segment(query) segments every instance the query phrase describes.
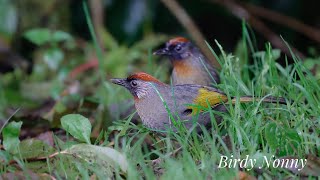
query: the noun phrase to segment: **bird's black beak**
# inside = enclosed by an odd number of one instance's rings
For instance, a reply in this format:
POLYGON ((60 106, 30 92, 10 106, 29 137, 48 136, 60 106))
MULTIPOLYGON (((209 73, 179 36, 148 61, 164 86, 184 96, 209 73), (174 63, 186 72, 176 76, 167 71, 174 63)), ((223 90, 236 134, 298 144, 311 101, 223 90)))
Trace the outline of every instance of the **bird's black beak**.
POLYGON ((153 51, 153 55, 168 55, 169 53, 169 49, 167 48, 161 48, 163 49, 159 49, 154 52, 153 51))
POLYGON ((122 86, 126 86, 127 82, 127 80, 125 79, 117 78, 113 78, 115 79, 110 79, 111 82, 118 85, 122 86))

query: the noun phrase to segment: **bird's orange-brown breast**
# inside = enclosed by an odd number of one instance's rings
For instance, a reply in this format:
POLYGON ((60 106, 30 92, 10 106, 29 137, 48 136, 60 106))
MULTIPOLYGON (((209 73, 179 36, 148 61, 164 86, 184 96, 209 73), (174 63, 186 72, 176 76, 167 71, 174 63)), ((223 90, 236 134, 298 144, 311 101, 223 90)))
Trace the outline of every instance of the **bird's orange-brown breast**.
POLYGON ((189 64, 184 61, 179 60, 175 60, 173 61, 174 71, 176 71, 176 76, 183 76, 183 78, 185 78, 192 75, 192 69, 193 69, 189 64))

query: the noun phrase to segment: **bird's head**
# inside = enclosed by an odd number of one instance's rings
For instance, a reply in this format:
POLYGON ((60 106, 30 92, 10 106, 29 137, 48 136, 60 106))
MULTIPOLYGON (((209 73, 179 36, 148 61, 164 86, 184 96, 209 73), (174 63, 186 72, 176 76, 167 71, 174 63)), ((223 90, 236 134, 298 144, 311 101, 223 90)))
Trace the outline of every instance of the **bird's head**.
POLYGON ((143 72, 139 72, 122 79, 120 78, 111 79, 111 82, 118 85, 122 86, 129 90, 129 92, 133 95, 135 100, 139 100, 145 98, 153 89, 154 88, 153 85, 159 86, 166 85, 160 81, 152 76, 148 74, 143 72))
POLYGON ((153 54, 156 55, 160 55, 167 56, 169 59, 174 60, 182 60, 189 57, 191 54, 192 43, 187 39, 183 37, 177 37, 172 39, 167 42, 166 43, 164 48, 156 50, 153 54))

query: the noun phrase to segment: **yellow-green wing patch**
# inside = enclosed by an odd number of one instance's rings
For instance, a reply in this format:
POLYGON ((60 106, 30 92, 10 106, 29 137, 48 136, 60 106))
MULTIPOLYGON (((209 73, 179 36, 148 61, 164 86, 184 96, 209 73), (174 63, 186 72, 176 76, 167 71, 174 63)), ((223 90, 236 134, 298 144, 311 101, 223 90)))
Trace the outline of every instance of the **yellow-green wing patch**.
POLYGON ((227 96, 218 92, 212 91, 210 91, 204 88, 200 88, 197 96, 193 101, 194 105, 189 108, 192 109, 192 113, 193 115, 198 113, 199 112, 203 109, 207 109, 223 102, 227 101, 227 96))

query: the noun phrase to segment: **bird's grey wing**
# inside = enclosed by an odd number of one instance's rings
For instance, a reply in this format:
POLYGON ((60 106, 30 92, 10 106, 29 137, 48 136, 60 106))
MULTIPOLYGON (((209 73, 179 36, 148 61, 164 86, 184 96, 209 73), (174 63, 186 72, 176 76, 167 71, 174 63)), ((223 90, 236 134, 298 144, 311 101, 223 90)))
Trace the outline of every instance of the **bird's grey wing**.
MULTIPOLYGON (((221 90, 214 88, 205 86, 190 84, 188 85, 177 85, 173 90, 172 103, 177 102, 175 104, 171 104, 171 106, 174 106, 176 115, 178 115, 181 121, 183 121, 187 128, 190 128, 195 125, 199 124, 207 127, 211 125, 211 121, 210 114, 209 112, 203 112, 196 114, 196 115, 192 113, 192 106, 195 106, 194 101, 193 103, 194 98, 198 96, 199 90, 200 89, 202 88, 211 91, 217 92, 223 95, 225 95, 221 90)), ((218 111, 225 112, 226 110, 223 104, 219 105, 218 105, 213 108, 214 111, 218 111)), ((220 123, 222 117, 218 115, 214 115, 217 122, 218 123, 220 123)))
POLYGON ((176 90, 177 95, 175 96, 179 95, 184 94, 190 97, 194 97, 199 94, 199 89, 205 89, 209 91, 212 91, 217 92, 223 95, 226 95, 223 91, 214 87, 205 86, 201 85, 193 84, 186 84, 182 85, 176 85, 174 89, 175 92, 176 90))

